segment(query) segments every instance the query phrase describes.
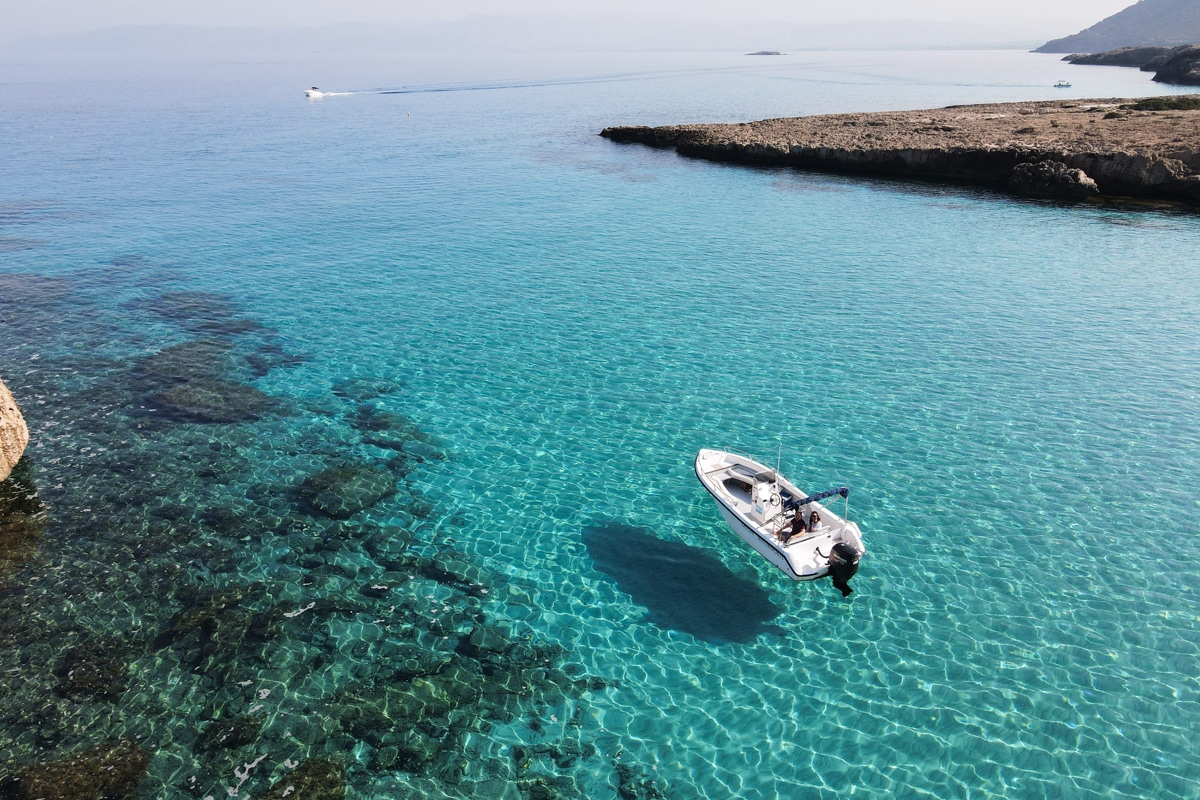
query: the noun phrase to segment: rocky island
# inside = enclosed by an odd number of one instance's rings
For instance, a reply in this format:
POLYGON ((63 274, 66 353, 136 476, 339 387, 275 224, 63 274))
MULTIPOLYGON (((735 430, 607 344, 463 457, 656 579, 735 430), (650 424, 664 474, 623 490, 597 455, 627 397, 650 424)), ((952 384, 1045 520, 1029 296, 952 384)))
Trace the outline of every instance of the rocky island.
POLYGON ((683 155, 717 161, 944 182, 984 185, 1027 195, 1076 199, 1099 195, 1200 203, 1200 96, 1176 96, 1137 100, 1101 99, 956 106, 933 110, 846 114, 764 120, 739 124, 703 124, 657 127, 634 126, 605 128, 600 135, 616 142, 671 148, 683 155))

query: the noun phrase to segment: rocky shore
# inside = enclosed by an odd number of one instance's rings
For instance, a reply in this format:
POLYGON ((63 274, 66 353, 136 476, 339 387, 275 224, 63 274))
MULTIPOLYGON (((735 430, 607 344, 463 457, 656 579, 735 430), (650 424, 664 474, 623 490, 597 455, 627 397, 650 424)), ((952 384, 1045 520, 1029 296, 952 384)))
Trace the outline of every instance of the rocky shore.
POLYGON ((1094 196, 1127 197, 1200 203, 1200 96, 1174 97, 1138 100, 1104 99, 956 106, 933 110, 831 115, 767 120, 738 124, 704 124, 654 127, 634 126, 605 128, 600 135, 613 141, 674 149, 682 155, 710 160, 942 182, 984 185, 1026 195, 1075 199, 1094 196))
POLYGON ((1183 45, 1174 47, 1125 47, 1097 53, 1067 55, 1063 60, 1076 65, 1088 65, 1134 67, 1143 71, 1156 73, 1152 80, 1156 82, 1189 86, 1200 86, 1200 45, 1183 45))

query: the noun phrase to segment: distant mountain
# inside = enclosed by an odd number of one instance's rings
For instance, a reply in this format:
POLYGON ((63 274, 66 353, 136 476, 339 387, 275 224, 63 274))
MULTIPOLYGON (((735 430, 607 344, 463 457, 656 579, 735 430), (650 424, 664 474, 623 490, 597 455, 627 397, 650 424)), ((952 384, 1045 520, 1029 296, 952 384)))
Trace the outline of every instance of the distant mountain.
POLYGON ((1127 47, 1154 45, 1167 46, 1200 43, 1200 0, 1142 0, 1136 4, 1077 34, 1048 42, 1034 51, 1046 53, 1093 53, 1127 47))
POLYGON ((511 51, 524 52, 625 51, 721 51, 869 49, 926 49, 1027 47, 1040 39, 1035 28, 978 26, 904 20, 880 22, 807 25, 787 23, 730 23, 608 16, 568 17, 545 15, 507 16, 473 15, 451 22, 418 22, 402 25, 342 24, 313 28, 213 28, 177 26, 117 27, 73 35, 26 37, 0 47, 3 52, 190 55, 203 54, 379 54, 418 51, 511 51))

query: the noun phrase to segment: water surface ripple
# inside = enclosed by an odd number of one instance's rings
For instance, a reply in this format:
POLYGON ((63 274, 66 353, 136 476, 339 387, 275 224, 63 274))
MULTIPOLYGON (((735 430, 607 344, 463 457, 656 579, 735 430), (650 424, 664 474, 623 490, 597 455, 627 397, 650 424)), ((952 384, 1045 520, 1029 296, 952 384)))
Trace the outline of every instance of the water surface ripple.
POLYGON ((1078 97, 1160 93, 1136 70, 1064 67, 1051 57, 1017 53, 808 53, 749 63, 741 55, 471 56, 362 62, 147 63, 4 60, 0 194, 0 374, 21 402, 34 434, 25 467, 0 504, 0 791, 61 793, 64 769, 105 776, 96 796, 316 798, 479 797, 966 797, 1197 798, 1200 781, 1200 641, 1195 598, 1200 587, 1200 279, 1200 223, 1194 215, 1019 201, 978 192, 712 165, 598 139, 601 127, 1059 97, 1050 86, 1068 69, 1078 97), (732 536, 691 473, 696 450, 724 445, 775 458, 800 487, 846 486, 870 550, 847 601, 824 584, 792 584, 732 536), (656 584, 652 544, 668 557, 701 554, 715 594, 693 586, 691 608, 668 602, 669 574, 656 584), (306 101, 299 90, 313 83, 339 91, 375 86, 494 86, 494 91, 357 94, 306 101), (713 616, 711 602, 734 595, 742 620, 713 616))

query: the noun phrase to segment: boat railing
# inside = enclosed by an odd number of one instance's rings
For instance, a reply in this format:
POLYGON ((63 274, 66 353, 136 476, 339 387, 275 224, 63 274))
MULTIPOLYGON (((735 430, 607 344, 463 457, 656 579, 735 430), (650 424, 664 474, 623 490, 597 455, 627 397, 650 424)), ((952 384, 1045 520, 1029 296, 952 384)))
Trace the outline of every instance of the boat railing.
MULTIPOLYGON (((740 467, 747 468, 746 465, 732 464, 724 463, 711 469, 705 470, 704 475, 711 475, 728 469, 731 470, 740 467)), ((720 452, 735 455, 748 460, 756 464, 760 463, 750 454, 734 449, 723 449, 717 452, 720 452)), ((769 473, 772 481, 778 482, 780 477, 778 471, 767 467, 767 473, 769 473)), ((756 478, 763 473, 753 472, 746 477, 756 478)))

